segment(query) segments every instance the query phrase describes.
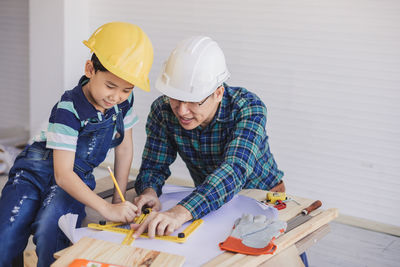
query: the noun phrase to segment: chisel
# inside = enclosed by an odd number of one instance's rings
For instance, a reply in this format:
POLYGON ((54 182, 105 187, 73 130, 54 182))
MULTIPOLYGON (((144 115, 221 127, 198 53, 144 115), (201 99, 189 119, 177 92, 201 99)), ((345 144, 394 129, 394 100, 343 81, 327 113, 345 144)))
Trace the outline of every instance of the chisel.
POLYGON ((322 205, 321 201, 318 200, 314 202, 311 205, 301 211, 298 215, 291 219, 287 222, 287 227, 286 232, 288 232, 298 226, 302 224, 312 218, 313 217, 309 215, 309 213, 317 209, 322 206, 322 205))

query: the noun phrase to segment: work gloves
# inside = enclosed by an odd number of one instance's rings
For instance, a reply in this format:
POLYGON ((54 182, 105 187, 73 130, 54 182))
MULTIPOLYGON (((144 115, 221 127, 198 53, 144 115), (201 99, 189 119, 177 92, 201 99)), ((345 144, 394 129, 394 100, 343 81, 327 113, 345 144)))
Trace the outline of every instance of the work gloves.
POLYGON ((242 217, 236 220, 230 235, 225 241, 219 244, 221 249, 229 251, 252 255, 272 254, 276 251, 276 246, 273 242, 279 235, 285 231, 287 226, 286 222, 275 219, 268 219, 263 215, 254 216, 250 214, 243 214, 242 217))

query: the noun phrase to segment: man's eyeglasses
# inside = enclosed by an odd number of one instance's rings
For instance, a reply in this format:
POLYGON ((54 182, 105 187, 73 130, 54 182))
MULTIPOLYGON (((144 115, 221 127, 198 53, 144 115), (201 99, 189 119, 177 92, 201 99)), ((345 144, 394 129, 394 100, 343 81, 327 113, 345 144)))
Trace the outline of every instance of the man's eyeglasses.
POLYGON ((199 107, 205 103, 212 94, 206 97, 206 98, 199 102, 193 102, 183 101, 171 98, 169 98, 170 102, 171 103, 177 105, 175 104, 186 103, 188 108, 193 109, 199 108, 199 107))

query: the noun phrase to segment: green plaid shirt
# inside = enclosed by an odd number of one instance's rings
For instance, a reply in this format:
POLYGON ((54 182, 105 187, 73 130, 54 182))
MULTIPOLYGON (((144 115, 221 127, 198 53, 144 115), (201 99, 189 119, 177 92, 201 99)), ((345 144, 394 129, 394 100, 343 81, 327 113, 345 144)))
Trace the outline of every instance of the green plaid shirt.
POLYGON ((138 194, 151 186, 160 196, 162 186, 171 174, 169 166, 174 162, 178 153, 186 164, 196 187, 194 191, 179 203, 190 211, 194 219, 200 218, 212 211, 217 209, 230 200, 242 189, 256 188, 268 190, 276 185, 282 178, 283 172, 278 169, 272 154, 270 153, 266 131, 266 122, 267 110, 263 102, 254 94, 241 87, 230 87, 224 83, 225 89, 223 99, 217 112, 211 123, 204 128, 200 126, 192 130, 186 130, 181 127, 170 107, 168 97, 164 96, 159 97, 153 102, 146 126, 147 139, 143 154, 141 167, 135 183, 135 187, 138 194))

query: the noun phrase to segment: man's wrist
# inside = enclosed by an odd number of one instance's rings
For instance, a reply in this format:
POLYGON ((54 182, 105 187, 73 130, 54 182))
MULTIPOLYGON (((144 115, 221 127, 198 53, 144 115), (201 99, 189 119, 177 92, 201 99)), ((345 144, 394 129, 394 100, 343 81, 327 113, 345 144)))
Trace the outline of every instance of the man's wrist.
POLYGON ((147 187, 149 188, 144 189, 141 194, 142 195, 146 194, 147 195, 153 195, 157 197, 158 197, 156 191, 151 187, 147 187))
POLYGON ((181 224, 182 224, 193 219, 193 217, 189 210, 188 210, 184 207, 181 205, 176 205, 176 206, 172 208, 167 212, 169 212, 173 213, 176 217, 176 218, 180 220, 181 224))

